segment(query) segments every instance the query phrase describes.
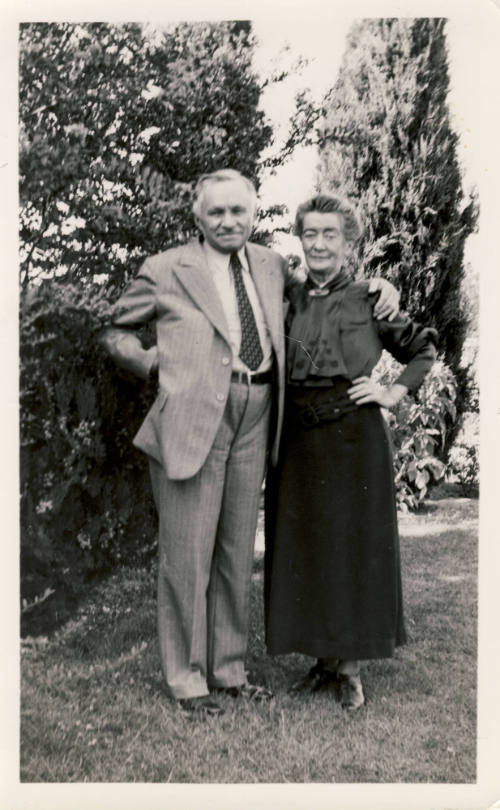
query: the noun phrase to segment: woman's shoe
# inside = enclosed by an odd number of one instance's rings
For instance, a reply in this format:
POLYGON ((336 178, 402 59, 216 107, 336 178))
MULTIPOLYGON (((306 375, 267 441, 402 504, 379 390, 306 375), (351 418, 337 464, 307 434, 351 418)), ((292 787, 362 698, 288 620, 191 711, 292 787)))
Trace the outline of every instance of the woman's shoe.
POLYGON ((348 711, 354 711, 360 708, 365 702, 361 680, 359 675, 354 676, 346 675, 339 673, 337 676, 340 688, 340 700, 342 708, 348 711))
POLYGON ((316 692, 327 686, 336 680, 336 673, 332 671, 325 669, 322 662, 318 661, 303 678, 292 684, 289 690, 290 693, 316 692))

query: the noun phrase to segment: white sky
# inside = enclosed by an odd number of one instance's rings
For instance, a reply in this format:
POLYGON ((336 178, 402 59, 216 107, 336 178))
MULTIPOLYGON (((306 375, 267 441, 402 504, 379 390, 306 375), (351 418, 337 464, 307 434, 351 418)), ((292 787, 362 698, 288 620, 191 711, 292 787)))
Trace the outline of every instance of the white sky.
MULTIPOLYGON (((253 28, 259 44, 254 61, 255 68, 263 76, 279 68, 291 68, 301 54, 309 61, 307 68, 298 73, 293 73, 282 83, 269 87, 264 94, 261 105, 272 122, 278 140, 286 134, 288 120, 294 110, 294 99, 297 91, 309 87, 316 101, 320 101, 324 94, 335 82, 346 44, 346 35, 355 17, 341 15, 327 18, 322 26, 316 18, 290 17, 281 20, 278 27, 274 18, 253 20, 253 28), (288 53, 282 51, 288 45, 288 53)), ((478 138, 480 95, 476 92, 478 83, 478 55, 480 51, 480 31, 478 22, 463 16, 449 18, 447 26, 450 84, 449 105, 453 126, 460 137, 459 156, 463 169, 464 188, 467 190, 477 183, 480 172, 478 138)), ((282 224, 291 221, 298 204, 313 192, 313 188, 317 156, 314 148, 299 148, 289 163, 277 170, 275 177, 268 174, 261 187, 260 197, 263 206, 285 203, 291 211, 282 224)), ((291 236, 279 235, 276 241, 283 251, 300 253, 297 241, 291 236)), ((475 237, 469 240, 467 259, 473 262, 475 237)), ((275 146, 270 153, 277 151, 275 146)))

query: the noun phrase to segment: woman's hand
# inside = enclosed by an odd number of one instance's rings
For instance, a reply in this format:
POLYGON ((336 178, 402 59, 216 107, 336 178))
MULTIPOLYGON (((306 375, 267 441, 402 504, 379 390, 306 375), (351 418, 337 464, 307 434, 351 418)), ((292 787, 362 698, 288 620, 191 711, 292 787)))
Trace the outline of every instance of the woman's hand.
POLYGON ((363 376, 353 380, 352 387, 348 389, 349 397, 358 405, 374 402, 387 409, 393 408, 408 391, 407 386, 396 384, 388 387, 377 384, 369 377, 363 376))
POLYGON ((384 319, 391 321, 395 317, 398 312, 400 295, 397 289, 387 280, 379 277, 371 279, 369 283, 369 293, 379 293, 379 297, 375 304, 373 312, 374 316, 377 320, 384 319))

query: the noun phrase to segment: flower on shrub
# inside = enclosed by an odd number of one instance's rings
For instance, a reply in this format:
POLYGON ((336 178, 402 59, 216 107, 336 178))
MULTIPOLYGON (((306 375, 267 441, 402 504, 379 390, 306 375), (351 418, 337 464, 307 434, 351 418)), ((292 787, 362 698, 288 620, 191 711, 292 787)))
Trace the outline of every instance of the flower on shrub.
POLYGON ((86 532, 80 531, 77 536, 77 542, 81 549, 90 549, 92 544, 91 538, 86 532))
POLYGON ((53 504, 51 500, 41 500, 38 504, 36 508, 36 514, 41 515, 45 514, 53 510, 53 504))

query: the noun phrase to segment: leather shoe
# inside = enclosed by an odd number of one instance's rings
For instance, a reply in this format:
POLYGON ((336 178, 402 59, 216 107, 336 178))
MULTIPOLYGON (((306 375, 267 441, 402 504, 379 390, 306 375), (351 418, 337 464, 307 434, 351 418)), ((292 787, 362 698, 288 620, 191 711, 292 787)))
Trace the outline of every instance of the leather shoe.
POLYGON ((224 713, 224 709, 208 695, 181 699, 177 701, 182 711, 190 715, 194 715, 202 717, 213 717, 221 715, 224 713))
POLYGON ((226 687, 217 687, 216 692, 226 694, 233 698, 243 698, 247 700, 258 702, 263 702, 275 698, 273 693, 269 688, 248 683, 245 683, 238 686, 226 687))
POLYGON ((316 692, 326 687, 331 683, 336 681, 336 673, 329 670, 325 669, 322 663, 318 661, 309 671, 304 677, 293 684, 288 691, 291 693, 316 692))
POLYGON ((360 676, 351 676, 340 674, 337 675, 340 688, 340 700, 342 708, 348 711, 354 711, 360 708, 365 702, 360 676))

